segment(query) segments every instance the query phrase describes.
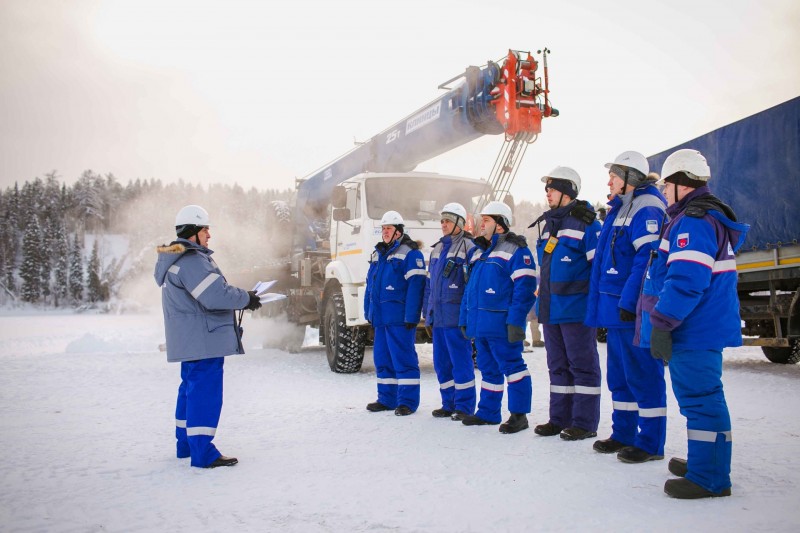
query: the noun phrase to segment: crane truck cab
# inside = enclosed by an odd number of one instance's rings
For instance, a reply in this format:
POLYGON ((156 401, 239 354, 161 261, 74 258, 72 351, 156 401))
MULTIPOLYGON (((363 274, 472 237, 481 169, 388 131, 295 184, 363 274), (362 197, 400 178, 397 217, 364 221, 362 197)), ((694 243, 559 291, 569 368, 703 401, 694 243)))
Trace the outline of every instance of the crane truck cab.
POLYGON ((364 314, 364 299, 370 258, 381 235, 380 219, 386 211, 397 210, 404 219, 406 233, 421 244, 420 248, 427 261, 432 247, 441 237, 440 211, 445 204, 452 202, 462 203, 470 213, 491 187, 486 181, 424 172, 403 173, 362 173, 346 180, 334 188, 331 201, 329 232, 326 250, 312 254, 306 252, 299 262, 300 289, 307 295, 315 293, 314 287, 322 287, 317 297, 317 321, 320 327, 320 340, 325 345, 329 364, 333 371, 345 373, 356 372, 361 368, 365 347, 372 333, 364 314))

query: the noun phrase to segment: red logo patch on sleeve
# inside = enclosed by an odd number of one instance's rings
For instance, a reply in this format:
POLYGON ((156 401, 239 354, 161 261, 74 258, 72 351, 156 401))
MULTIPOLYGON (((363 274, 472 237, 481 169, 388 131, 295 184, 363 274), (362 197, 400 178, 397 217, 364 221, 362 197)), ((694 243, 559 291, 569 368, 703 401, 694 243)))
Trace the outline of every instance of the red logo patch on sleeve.
POLYGON ((678 235, 677 240, 677 246, 680 248, 684 248, 688 246, 689 242, 689 233, 682 233, 678 235))
POLYGON ((525 255, 524 254, 523 259, 525 265, 531 265, 531 256, 525 255))

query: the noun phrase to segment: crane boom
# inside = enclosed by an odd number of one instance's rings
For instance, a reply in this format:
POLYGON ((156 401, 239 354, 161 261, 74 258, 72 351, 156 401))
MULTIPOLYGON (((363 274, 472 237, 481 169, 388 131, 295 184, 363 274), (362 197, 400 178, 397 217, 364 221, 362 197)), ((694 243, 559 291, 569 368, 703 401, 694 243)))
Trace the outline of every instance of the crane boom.
POLYGON ((506 140, 533 140, 541 130, 541 122, 544 117, 558 116, 558 111, 549 106, 547 77, 543 82, 535 76, 539 64, 528 52, 510 50, 502 62, 489 61, 484 67, 469 66, 464 72, 441 85, 447 92, 310 175, 299 183, 295 215, 297 223, 303 225, 328 208, 334 186, 362 172, 407 172, 415 169, 418 164, 485 135, 504 134, 506 140), (445 85, 458 80, 456 87, 450 88, 445 85))

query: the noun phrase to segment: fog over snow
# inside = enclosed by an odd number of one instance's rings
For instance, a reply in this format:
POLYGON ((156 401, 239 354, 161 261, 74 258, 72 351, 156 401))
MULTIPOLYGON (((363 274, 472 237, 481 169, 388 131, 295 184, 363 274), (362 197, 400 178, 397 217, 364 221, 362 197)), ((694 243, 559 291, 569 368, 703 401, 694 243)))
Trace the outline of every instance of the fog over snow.
MULTIPOLYGON (((322 347, 307 346, 299 353, 260 347, 277 329, 268 319, 244 318, 246 355, 226 358, 225 402, 215 442, 223 454, 237 456, 240 464, 230 468, 196 469, 174 455, 174 402, 180 367, 165 360, 161 311, 126 315, 70 314, 36 311, 0 311, 0 445, 6 454, 0 468, 0 521, 3 531, 549 531, 569 530, 622 531, 798 531, 800 512, 797 504, 800 442, 800 367, 770 364, 756 347, 725 350, 724 383, 733 423, 733 497, 698 501, 675 501, 662 493, 668 477, 667 460, 632 466, 591 450, 591 441, 569 442, 536 436, 532 430, 502 436, 495 427, 470 427, 429 416, 440 404, 430 345, 418 345, 423 379, 421 409, 409 418, 365 411, 365 405, 375 399, 375 379, 369 350, 362 372, 350 376, 330 373, 322 347)), ((547 421, 548 376, 543 348, 526 355, 533 377, 533 424, 547 421)), ((686 456, 685 423, 670 392, 666 456, 686 456)), ((611 396, 603 389, 600 439, 610 435, 611 396)), ((605 344, 600 345, 601 360, 605 368, 605 344)))

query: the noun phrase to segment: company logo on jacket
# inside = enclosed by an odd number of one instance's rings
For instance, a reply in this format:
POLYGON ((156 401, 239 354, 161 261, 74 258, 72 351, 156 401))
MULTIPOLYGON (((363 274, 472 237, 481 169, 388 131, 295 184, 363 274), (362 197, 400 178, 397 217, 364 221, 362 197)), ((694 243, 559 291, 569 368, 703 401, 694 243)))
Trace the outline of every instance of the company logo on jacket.
POLYGON ((680 235, 679 233, 677 240, 677 244, 679 248, 685 248, 689 243, 689 233, 681 233, 680 235))
POLYGON ((386 290, 394 291, 395 290, 393 286, 390 285, 386 287, 386 290))
POLYGON ((457 289, 460 287, 456 284, 454 283, 449 286, 450 289, 457 289))
POLYGON ((495 294, 495 292, 492 288, 488 288, 485 292, 488 294, 495 294))
POLYGON ((564 256, 563 258, 562 256, 561 262, 572 262, 572 261, 569 256, 564 256))
POLYGON ((608 274, 610 274, 615 275, 619 273, 614 267, 612 267, 605 272, 608 274))
POLYGON ((422 259, 417 259, 416 262, 417 266, 421 268, 422 267, 424 267, 424 260, 422 259))
POLYGON ((656 233, 658 230, 658 224, 657 220, 647 220, 646 223, 646 228, 649 233, 656 233))
POLYGON ((525 255, 523 257, 524 264, 527 265, 531 265, 531 256, 525 255))

